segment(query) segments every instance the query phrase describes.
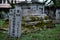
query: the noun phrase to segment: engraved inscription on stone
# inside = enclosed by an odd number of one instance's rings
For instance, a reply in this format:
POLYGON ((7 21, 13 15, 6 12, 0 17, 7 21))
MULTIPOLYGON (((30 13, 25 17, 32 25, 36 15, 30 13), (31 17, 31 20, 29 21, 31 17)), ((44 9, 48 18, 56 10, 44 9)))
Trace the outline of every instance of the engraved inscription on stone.
POLYGON ((9 28, 8 33, 9 31, 9 36, 14 37, 20 37, 21 35, 21 16, 22 18, 21 11, 21 7, 15 7, 14 9, 10 9, 9 18, 9 28))

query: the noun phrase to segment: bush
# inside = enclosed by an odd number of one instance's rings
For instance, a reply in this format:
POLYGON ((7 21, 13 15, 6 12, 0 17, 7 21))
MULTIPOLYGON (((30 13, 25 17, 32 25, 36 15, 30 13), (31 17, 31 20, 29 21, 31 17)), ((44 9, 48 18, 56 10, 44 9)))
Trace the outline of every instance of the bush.
POLYGON ((32 17, 28 17, 32 20, 30 21, 35 21, 36 19, 36 17, 34 16, 30 16, 32 17))
POLYGON ((45 16, 45 20, 48 20, 50 18, 47 16, 45 16))

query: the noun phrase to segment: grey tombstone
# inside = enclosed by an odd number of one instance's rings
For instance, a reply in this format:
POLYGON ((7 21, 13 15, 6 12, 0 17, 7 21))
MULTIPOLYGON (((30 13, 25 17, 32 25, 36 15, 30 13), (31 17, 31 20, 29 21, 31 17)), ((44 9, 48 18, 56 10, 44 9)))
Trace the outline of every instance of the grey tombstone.
POLYGON ((42 11, 43 7, 42 5, 38 5, 38 7, 39 15, 43 14, 43 9, 42 11))
POLYGON ((37 10, 37 6, 35 5, 31 5, 30 7, 32 11, 35 10, 37 10))
POLYGON ((59 20, 60 18, 60 9, 56 9, 56 19, 59 20))
POLYGON ((21 7, 17 7, 16 5, 15 11, 16 9, 16 14, 15 15, 16 19, 15 22, 16 20, 15 25, 16 23, 15 30, 15 36, 20 37, 21 33, 21 24, 22 16, 22 12, 21 7))
POLYGON ((22 13, 21 7, 15 6, 15 8, 14 9, 10 9, 9 18, 9 30, 8 33, 9 31, 9 36, 12 37, 20 37, 21 35, 21 25, 22 13))
POLYGON ((12 28, 13 30, 13 17, 14 13, 13 15, 14 9, 10 9, 9 18, 9 28, 8 33, 9 31, 9 36, 12 36, 13 35, 12 30, 13 32, 12 28))

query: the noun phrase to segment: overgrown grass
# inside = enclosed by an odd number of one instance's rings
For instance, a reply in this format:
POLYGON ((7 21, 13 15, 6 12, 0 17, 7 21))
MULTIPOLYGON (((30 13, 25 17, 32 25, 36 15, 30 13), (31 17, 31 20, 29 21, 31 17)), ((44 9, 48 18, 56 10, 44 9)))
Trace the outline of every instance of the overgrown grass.
POLYGON ((20 39, 25 40, 60 40, 60 35, 59 37, 60 31, 60 24, 58 24, 57 23, 56 28, 51 29, 47 29, 43 30, 38 33, 35 33, 27 34, 27 36, 23 38, 23 37, 20 39))
POLYGON ((6 33, 2 33, 0 30, 0 40, 6 40, 6 39, 8 35, 6 33))
MULTIPOLYGON (((60 24, 56 24, 56 27, 52 29, 47 29, 40 31, 38 31, 34 33, 29 33, 25 35, 22 35, 20 39, 19 37, 19 40, 60 40, 60 24)), ((4 34, 0 32, 0 40, 5 40, 7 35, 8 34, 4 34)), ((9 39, 8 38, 8 40, 9 40, 9 39)), ((13 39, 12 38, 12 40, 13 40, 13 39)), ((14 40, 15 40, 15 39, 14 38, 14 40)))
POLYGON ((4 22, 4 20, 3 22, 0 18, 0 27, 2 27, 4 22))

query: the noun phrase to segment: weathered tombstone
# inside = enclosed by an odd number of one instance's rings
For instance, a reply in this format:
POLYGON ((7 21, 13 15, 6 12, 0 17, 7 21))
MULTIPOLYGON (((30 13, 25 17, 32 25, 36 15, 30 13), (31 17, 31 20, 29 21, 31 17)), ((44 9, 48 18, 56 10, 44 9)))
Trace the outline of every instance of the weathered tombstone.
POLYGON ((56 19, 59 20, 60 18, 60 9, 56 9, 56 19))
POLYGON ((15 6, 15 8, 14 9, 10 9, 9 18, 9 30, 8 33, 9 31, 9 36, 12 37, 20 37, 21 35, 21 22, 22 14, 21 7, 15 6))
POLYGON ((14 9, 10 9, 9 18, 9 28, 8 33, 9 31, 9 36, 12 36, 13 35, 12 30, 13 32, 12 28, 13 30, 13 16, 14 14, 13 13, 14 9))
POLYGON ((30 8, 31 6, 31 10, 37 10, 37 6, 35 5, 31 5, 30 8))
POLYGON ((43 9, 42 11, 43 7, 42 5, 38 5, 38 10, 40 17, 42 13, 43 15, 43 9))

